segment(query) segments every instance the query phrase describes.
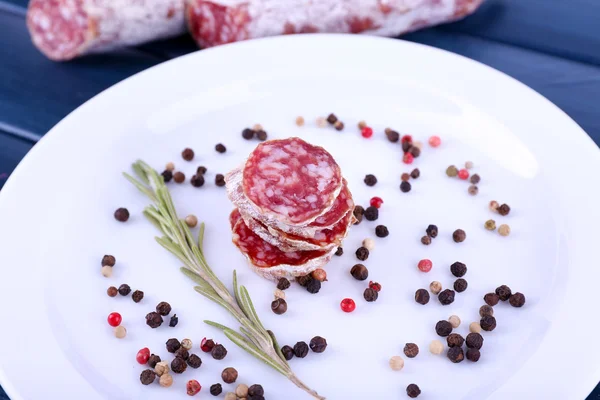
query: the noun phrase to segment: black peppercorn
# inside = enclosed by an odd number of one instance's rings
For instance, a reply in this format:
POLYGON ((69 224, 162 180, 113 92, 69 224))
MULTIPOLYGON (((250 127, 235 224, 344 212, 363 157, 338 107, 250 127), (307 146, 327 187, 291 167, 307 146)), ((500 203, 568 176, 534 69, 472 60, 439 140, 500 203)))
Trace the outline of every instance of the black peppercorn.
POLYGON ((368 186, 374 186, 377 182, 377 177, 376 179, 375 175, 369 174, 367 174, 364 179, 364 183, 368 186))
POLYGON ((421 243, 425 245, 430 245, 431 243, 431 238, 428 236, 426 235, 421 238, 421 243))
POLYGON ((189 354, 188 350, 181 346, 174 354, 175 356, 183 359, 186 360, 189 358, 189 354))
POLYGON ((199 175, 203 175, 206 174, 207 170, 208 169, 204 166, 198 166, 197 169, 196 173, 199 175))
POLYGON ((312 294, 315 294, 319 292, 321 288, 321 281, 314 279, 311 278, 306 287, 307 291, 312 294))
POLYGON ((235 368, 231 367, 230 367, 223 369, 221 376, 222 380, 226 383, 229 384, 233 383, 237 380, 238 376, 238 372, 235 368))
POLYGON ((439 293, 438 298, 439 302, 443 305, 448 305, 454 302, 455 294, 454 290, 446 289, 439 293))
POLYGON ((277 286, 277 288, 281 290, 285 290, 289 288, 291 284, 290 285, 290 281, 287 278, 283 277, 279 279, 277 286))
POLYGON ((402 173, 401 176, 401 181, 409 181, 411 177, 411 175, 407 173, 402 173))
POLYGON ((445 337, 449 335, 452 331, 452 326, 450 322, 446 320, 442 320, 437 322, 435 327, 436 333, 440 336, 445 337))
POLYGON ((386 237, 389 235, 389 231, 387 227, 383 225, 378 225, 375 230, 376 236, 382 238, 386 237))
POLYGON ((130 215, 128 210, 125 208, 118 208, 114 213, 114 215, 115 219, 121 222, 126 222, 129 218, 130 215))
POLYGON ((148 361, 148 365, 152 368, 156 368, 155 367, 158 362, 161 362, 161 360, 160 356, 153 354, 152 353, 148 361))
POLYGON ((455 291, 459 293, 460 293, 464 292, 467 288, 468 287, 468 283, 465 279, 461 278, 460 278, 455 281, 453 286, 455 291))
POLYGON ((428 303, 430 299, 430 296, 428 291, 424 289, 418 289, 415 293, 415 300, 418 304, 424 305, 428 303))
POLYGON ((342 256, 343 254, 343 249, 342 247, 338 247, 335 253, 336 256, 342 256))
POLYGON ((242 137, 247 140, 252 140, 255 134, 255 131, 249 128, 245 128, 242 132, 242 137))
POLYGON ((182 152, 182 157, 185 161, 189 161, 193 160, 194 156, 194 151, 190 148, 185 148, 182 152))
POLYGON ((496 327, 496 320, 493 316, 489 316, 485 315, 487 316, 482 317, 480 321, 480 325, 483 331, 493 331, 496 327))
POLYGON ((414 179, 416 179, 420 177, 420 170, 417 168, 416 168, 411 172, 410 176, 414 179))
POLYGON ((373 221, 377 220, 379 216, 379 212, 377 208, 373 206, 368 206, 364 213, 364 217, 369 221, 373 221))
POLYGON ((187 365, 185 360, 179 357, 176 357, 171 363, 171 370, 175 373, 181 374, 182 373, 187 369, 187 365))
POLYGON ((189 366, 195 369, 199 368, 201 366, 202 362, 201 358, 195 354, 189 354, 188 359, 187 357, 187 362, 189 366))
POLYGON ((377 300, 378 298, 378 293, 375 289, 368 287, 370 288, 366 288, 363 295, 366 301, 369 302, 373 302, 377 300))
POLYGON ((251 385, 248 389, 248 395, 251 396, 264 396, 264 391, 263 387, 259 384, 253 384, 255 385, 251 385))
POLYGON ((169 303, 165 302, 160 302, 156 307, 156 312, 163 316, 167 316, 171 311, 171 307, 169 303))
POLYGON ((166 348, 169 353, 175 353, 181 346, 180 342, 178 339, 174 338, 171 338, 167 340, 166 344, 166 348))
POLYGON ((400 189, 403 193, 407 193, 411 190, 411 186, 410 182, 406 181, 402 181, 400 185, 400 189))
POLYGON ((179 183, 183 183, 185 180, 185 174, 179 171, 178 171, 174 173, 173 178, 175 182, 179 184, 179 183))
POLYGON ((438 228, 436 225, 430 224, 426 229, 426 234, 431 238, 436 238, 438 234, 438 228))
POLYGON ((338 121, 338 118, 332 113, 326 118, 327 122, 333 125, 334 124, 338 121))
POLYGON ((132 299, 135 303, 139 303, 143 298, 144 296, 144 292, 139 290, 135 290, 132 295, 132 299))
POLYGON ((459 243, 463 242, 466 238, 466 234, 464 230, 460 229, 458 229, 454 231, 452 236, 454 241, 454 242, 459 243))
POLYGON ((522 307, 525 303, 525 297, 522 293, 518 292, 516 292, 510 296, 509 301, 510 305, 517 308, 522 307))
POLYGON ((447 357, 454 363, 459 363, 463 361, 464 359, 464 352, 462 348, 463 347, 452 347, 448 350, 447 355, 447 357))
POLYGON ((364 214, 365 211, 363 207, 359 205, 358 205, 354 207, 353 213, 356 220, 355 224, 357 225, 362 221, 364 214))
POLYGON ((403 350, 404 354, 409 358, 414 358, 418 355, 419 351, 419 347, 414 343, 406 343, 406 344, 403 350))
POLYGON ((505 301, 509 300, 510 297, 512 293, 511 289, 507 286, 503 285, 496 288, 495 293, 498 295, 500 300, 505 301))
POLYGON ((356 264, 351 268, 350 272, 353 277, 358 280, 363 281, 367 279, 368 277, 368 269, 362 264, 356 264))
POLYGON ((258 130, 256 133, 257 138, 261 141, 263 141, 267 140, 268 134, 267 136, 267 132, 263 130, 258 130))
POLYGON ((170 319, 169 326, 171 327, 175 327, 178 323, 178 318, 176 314, 174 314, 170 319))
POLYGON ((403 140, 402 143, 402 149, 404 153, 410 152, 411 148, 413 147, 412 142, 412 141, 407 140, 403 140))
POLYGON ((494 311, 492 307, 488 305, 484 305, 480 307, 479 312, 480 317, 489 316, 493 316, 494 312, 494 311))
POLYGON ((459 334, 455 333, 451 333, 447 338, 447 341, 448 347, 461 347, 465 341, 463 337, 459 334))
POLYGON ((420 156, 421 152, 421 150, 416 146, 412 146, 409 150, 409 151, 413 156, 414 158, 418 158, 420 156))
POLYGON ((510 207, 506 204, 503 204, 499 206, 497 210, 500 215, 504 216, 508 215, 510 211, 510 207))
POLYGON ((213 358, 217 360, 221 360, 224 359, 227 354, 227 350, 226 349, 223 345, 219 344, 216 344, 211 351, 211 354, 213 358))
POLYGON ((283 354, 285 359, 289 361, 290 360, 294 357, 294 351, 290 346, 286 345, 284 345, 281 349, 282 354, 283 354))
POLYGON ((225 178, 223 174, 216 174, 215 178, 215 182, 216 186, 221 187, 225 186, 226 182, 225 183, 225 178))
POLYGON ((399 141, 400 135, 399 133, 395 131, 390 129, 386 129, 385 132, 386 135, 388 140, 393 143, 395 143, 399 141))
POLYGON ((338 131, 342 131, 344 129, 344 125, 343 122, 338 120, 334 125, 334 128, 338 131))
POLYGON ((457 261, 453 263, 450 267, 451 272, 454 276, 459 278, 464 276, 467 272, 467 268, 465 264, 457 261))
POLYGON ((168 170, 166 170, 161 173, 161 174, 165 183, 167 183, 171 181, 173 177, 173 175, 172 171, 168 170))
POLYGON ((325 350, 327 346, 327 342, 325 338, 318 336, 314 336, 311 340, 309 344, 310 349, 314 352, 317 353, 323 353, 325 350))
POLYGON ((204 185, 205 181, 204 176, 200 174, 195 174, 197 175, 193 175, 190 181, 191 185, 195 187, 200 187, 204 185))
POLYGON ((466 338, 466 345, 468 348, 481 349, 483 345, 484 339, 481 334, 477 333, 469 333, 466 338))
POLYGON ((481 354, 479 350, 474 348, 468 348, 466 352, 466 357, 469 361, 476 362, 480 359, 480 356, 481 354))
POLYGON ((115 265, 116 261, 115 257, 111 255, 104 255, 101 262, 101 266, 107 266, 112 267, 115 265))
POLYGON ((163 321, 162 317, 157 313, 155 312, 151 312, 146 315, 146 324, 152 328, 157 328, 161 325, 162 325, 163 321))
POLYGON ((219 383, 218 383, 210 386, 210 391, 211 395, 215 396, 219 396, 222 392, 222 385, 219 383))
POLYGON ((140 376, 140 380, 143 385, 149 385, 153 383, 156 377, 156 373, 152 370, 151 369, 147 369, 143 371, 142 372, 140 376))
POLYGON ((473 174, 470 179, 470 182, 474 185, 478 184, 479 183, 481 179, 479 175, 477 174, 473 174))
POLYGON ((226 151, 226 147, 222 144, 220 143, 215 146, 215 150, 220 153, 225 153, 226 151))
POLYGON ((488 293, 483 298, 486 304, 493 307, 497 305, 499 301, 499 297, 497 294, 493 293, 488 293))
POLYGON ((113 297, 117 296, 118 292, 118 289, 116 287, 112 286, 107 289, 107 293, 109 297, 113 297))
POLYGON ((304 342, 298 342, 293 346, 294 355, 299 358, 304 358, 308 354, 309 346, 304 342))
POLYGON ((419 387, 415 384, 409 384, 406 390, 408 397, 413 398, 417 398, 421 393, 421 391, 419 387))
POLYGON ((271 309, 275 314, 280 315, 284 314, 287 310, 287 304, 285 300, 279 298, 274 300, 271 304, 271 309))
POLYGON ((300 286, 305 287, 306 287, 312 278, 310 275, 303 275, 305 276, 300 276, 296 277, 296 281, 300 286))

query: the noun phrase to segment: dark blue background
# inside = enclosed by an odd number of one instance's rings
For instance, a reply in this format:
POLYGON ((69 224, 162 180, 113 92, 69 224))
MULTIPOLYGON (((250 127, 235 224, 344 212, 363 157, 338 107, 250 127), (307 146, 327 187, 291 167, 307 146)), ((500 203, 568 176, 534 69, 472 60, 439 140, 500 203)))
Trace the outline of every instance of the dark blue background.
MULTIPOLYGON (((476 14, 462 21, 407 35, 404 39, 445 49, 471 58, 491 66, 512 76, 538 91, 560 107, 582 126, 596 143, 600 144, 600 0, 488 0, 476 14)), ((174 57, 196 50, 195 44, 187 37, 142 46, 107 55, 89 57, 67 63, 54 63, 44 58, 31 44, 24 21, 26 0, 0 0, 0 115, 0 189, 9 174, 40 137, 72 110, 102 90, 135 73, 174 57)), ((600 399, 600 385, 587 399, 592 400, 600 399)), ((0 387, 0 400, 7 399, 0 387)))

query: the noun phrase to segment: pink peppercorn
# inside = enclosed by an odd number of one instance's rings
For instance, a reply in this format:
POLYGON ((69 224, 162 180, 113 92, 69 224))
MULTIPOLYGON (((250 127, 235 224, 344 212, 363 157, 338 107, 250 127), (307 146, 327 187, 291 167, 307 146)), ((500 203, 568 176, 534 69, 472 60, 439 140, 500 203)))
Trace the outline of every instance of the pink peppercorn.
POLYGON ((369 287, 377 292, 381 291, 381 284, 380 284, 377 282, 370 281, 369 283, 369 287))
POLYGON ((460 169, 458 173, 458 177, 463 180, 464 180, 468 179, 469 175, 469 173, 467 169, 460 169))
POLYGON ((355 310, 356 306, 354 300, 353 300, 349 298, 346 298, 342 300, 340 304, 342 311, 349 313, 355 310))
POLYGON ((403 162, 406 164, 412 164, 414 160, 414 156, 410 153, 405 153, 403 157, 403 162))
POLYGON ((401 142, 403 143, 407 142, 412 143, 412 136, 410 135, 406 135, 401 138, 401 142))
POLYGON ((423 259, 419 261, 418 265, 418 269, 423 272, 429 272, 432 268, 432 264, 431 260, 427 259, 423 259))
POLYGON ((108 324, 113 327, 116 327, 120 325, 122 321, 122 318, 120 314, 116 312, 113 312, 108 315, 107 320, 108 324))
POLYGON ((368 138, 372 137, 373 133, 373 131, 371 127, 366 126, 361 130, 361 134, 364 138, 368 138))
POLYGON ((148 361, 150 357, 150 351, 148 348, 144 348, 140 350, 139 350, 136 356, 136 361, 140 364, 145 365, 148 361))
POLYGON ((434 136, 436 135, 432 136, 431 136, 428 141, 431 147, 439 147, 441 144, 441 140, 439 136, 434 136))
POLYGON ((201 389, 201 385, 200 384, 197 380, 189 380, 186 385, 187 394, 190 396, 193 396, 199 393, 201 389))
POLYGON ((371 206, 378 208, 380 208, 383 203, 384 203, 382 199, 380 197, 374 196, 376 197, 371 198, 370 203, 371 206))

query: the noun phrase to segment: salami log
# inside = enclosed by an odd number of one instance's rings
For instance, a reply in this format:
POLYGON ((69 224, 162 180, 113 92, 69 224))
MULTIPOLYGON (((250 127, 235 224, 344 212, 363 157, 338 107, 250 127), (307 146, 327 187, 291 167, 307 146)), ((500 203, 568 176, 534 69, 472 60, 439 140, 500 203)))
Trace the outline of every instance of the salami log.
POLYGON ((285 34, 325 32, 330 33, 362 33, 385 36, 395 36, 429 26, 462 18, 472 13, 484 0, 299 0, 187 0, 186 19, 189 30, 196 41, 203 48, 248 39, 285 34))
POLYGON ((237 220, 232 230, 233 231, 232 240, 249 262, 254 271, 266 278, 272 280, 276 280, 282 277, 286 277, 292 279, 297 276, 301 276, 306 275, 318 268, 323 267, 331 258, 336 251, 335 247, 327 250, 313 251, 295 251, 285 252, 266 242, 257 235, 245 224, 244 220, 234 215, 239 211, 234 210, 230 219, 231 222, 237 220))
POLYGON ((175 36, 185 32, 184 9, 184 0, 31 0, 28 7, 27 18, 27 25, 34 44, 49 58, 55 60, 68 60, 85 54, 110 50, 115 48, 140 44, 148 41, 175 36))

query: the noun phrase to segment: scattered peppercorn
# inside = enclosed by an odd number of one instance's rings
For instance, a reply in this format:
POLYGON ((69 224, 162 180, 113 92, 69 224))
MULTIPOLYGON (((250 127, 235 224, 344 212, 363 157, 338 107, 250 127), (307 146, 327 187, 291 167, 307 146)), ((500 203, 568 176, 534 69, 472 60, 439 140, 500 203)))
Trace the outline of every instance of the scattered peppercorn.
POLYGON ((114 213, 114 215, 115 219, 121 222, 126 222, 129 218, 130 215, 128 210, 125 208, 118 208, 114 213))
POLYGON ((459 243, 463 242, 466 238, 466 234, 464 230, 460 229, 458 229, 454 231, 452 236, 454 241, 454 242, 459 243))
POLYGON ((475 185, 470 185, 468 189, 468 193, 473 196, 477 195, 479 190, 477 186, 475 185))
POLYGON ((171 172, 174 171, 175 167, 175 164, 172 162, 168 162, 165 167, 165 169, 171 171, 171 172))
POLYGON ((274 300, 271 304, 271 309, 275 314, 279 315, 284 314, 287 310, 287 302, 283 299, 278 298, 274 300))
POLYGON ((310 280, 312 280, 312 277, 309 275, 303 275, 305 276, 300 276, 296 277, 296 281, 300 286, 305 287, 307 286, 310 280))
POLYGON ((486 305, 482 305, 479 310, 479 314, 481 317, 488 316, 492 316, 494 315, 494 311, 492 306, 486 305))
POLYGON ((406 343, 406 344, 403 350, 404 354, 409 358, 415 358, 419 353, 419 346, 414 343, 406 343))
POLYGON ((298 342, 293 346, 294 355, 299 358, 305 358, 308 353, 309 347, 306 343, 302 341, 303 342, 298 342))
POLYGON ((198 166, 196 172, 198 175, 202 175, 206 174, 207 170, 208 169, 204 166, 198 166))
POLYGON ((122 321, 122 315, 117 312, 112 312, 108 315, 107 320, 108 324, 113 327, 116 327, 120 325, 122 321))
POLYGON ((356 305, 353 299, 349 298, 345 298, 340 302, 340 306, 343 312, 349 313, 354 311, 356 307, 356 305))
POLYGON ((437 322, 435 327, 436 333, 440 336, 445 337, 449 335, 452 331, 452 326, 449 321, 444 320, 442 320, 437 322))
POLYGON ((371 174, 367 174, 364 179, 364 183, 368 186, 373 186, 377 183, 377 179, 375 176, 371 174))
POLYGON ((379 216, 379 212, 377 208, 372 206, 369 206, 364 212, 364 217, 369 221, 373 221, 377 220, 379 216))
POLYGON ((430 146, 435 148, 440 146, 441 144, 441 139, 439 136, 435 136, 435 135, 429 138, 428 142, 430 145, 430 146))
POLYGON ((107 266, 112 267, 114 266, 116 262, 116 258, 114 256, 110 255, 104 255, 101 262, 101 266, 107 266))
POLYGON ((306 287, 307 291, 312 294, 315 294, 319 292, 321 288, 322 285, 320 281, 316 279, 311 278, 306 287))
POLYGON ((327 274, 325 270, 321 268, 319 268, 310 273, 314 280, 315 279, 321 282, 327 281, 327 274))
POLYGON ((460 334, 455 333, 451 333, 447 338, 447 341, 448 347, 462 347, 463 344, 465 340, 460 334))
POLYGON ((399 371, 403 369, 404 365, 405 364, 403 359, 399 356, 394 356, 390 358, 389 363, 391 369, 395 371, 399 371))
POLYGON ((287 278, 283 277, 279 279, 277 286, 277 288, 281 290, 285 290, 289 288, 291 284, 290 285, 290 281, 287 278))
POLYGON ((465 264, 457 261, 452 264, 450 268, 451 272, 454 276, 459 278, 464 276, 467 272, 467 268, 465 264))
POLYGON ((219 383, 211 385, 210 390, 211 395, 215 396, 219 396, 222 392, 222 385, 219 383))
POLYGON ((496 229, 496 224, 494 220, 490 219, 491 220, 487 220, 484 225, 485 229, 492 231, 496 229))
POLYGON ((215 150, 220 153, 225 153, 226 151, 226 147, 222 144, 220 143, 215 146, 215 150))
POLYGON ((171 370, 175 373, 183 373, 187 368, 187 366, 186 361, 181 358, 177 357, 171 362, 171 370))
POLYGON ((367 288, 366 288, 363 295, 366 301, 369 302, 373 302, 377 300, 378 298, 378 292, 375 290, 369 287, 367 288))
POLYGON ((369 284, 369 288, 370 288, 376 291, 376 292, 380 292, 382 288, 381 284, 380 284, 377 282, 370 281, 369 284))
POLYGON ((358 223, 362 222, 363 216, 365 211, 363 207, 359 205, 356 205, 354 208, 353 212, 354 216, 356 219, 357 220, 355 224, 360 224, 358 223))
POLYGON ((148 364, 151 368, 155 368, 157 363, 161 362, 161 360, 160 356, 153 354, 151 354, 148 360, 148 364))
POLYGON ((454 302, 455 294, 454 290, 446 289, 439 293, 438 298, 439 302, 443 305, 448 305, 454 302))
POLYGON ((493 331, 496 327, 496 319, 492 316, 485 316, 481 318, 480 323, 481 328, 485 331, 493 331))
POLYGON ((472 333, 480 333, 482 329, 481 328, 480 324, 477 322, 472 322, 469 326, 469 331, 472 333))
POLYGON ((343 254, 343 249, 342 247, 338 247, 335 253, 336 256, 342 256, 343 254))
POLYGON ((291 360, 294 356, 294 351, 290 346, 286 345, 284 345, 281 349, 281 351, 287 361, 291 360))
POLYGON ((413 398, 417 398, 421 393, 421 391, 419 387, 415 384, 409 384, 406 390, 408 397, 413 398))
POLYGON ((386 128, 385 133, 387 138, 390 142, 394 143, 398 142, 400 138, 400 134, 397 132, 388 128, 386 128))
POLYGON ((468 170, 465 169, 461 169, 458 171, 458 175, 459 179, 464 180, 468 179, 469 175, 469 174, 468 170))
POLYGON ((317 117, 316 120, 316 125, 321 128, 325 127, 327 125, 327 121, 326 118, 322 117, 317 117))
POLYGON ((456 177, 458 174, 458 169, 453 164, 446 169, 446 173, 448 177, 456 177))
POLYGON ((430 224, 426 229, 426 234, 431 238, 436 238, 438 234, 438 228, 436 225, 430 224))
POLYGON ((169 303, 165 302, 160 302, 156 307, 156 312, 163 316, 167 316, 171 311, 171 307, 169 303))
POLYGON ((359 247, 356 252, 356 256, 360 261, 364 261, 368 258, 369 254, 369 250, 367 248, 363 247, 359 247))
POLYGON ((465 168, 468 169, 472 169, 474 167, 474 163, 471 161, 466 161, 465 164, 465 168))
POLYGON ((421 242, 422 244, 427 245, 431 244, 431 238, 428 236, 426 235, 421 238, 421 242))
POLYGON ((201 343, 200 347, 203 352, 207 353, 211 352, 215 345, 215 342, 211 339, 207 339, 205 336, 201 342, 201 343))
POLYGON ((432 281, 429 286, 430 290, 433 294, 437 295, 441 292, 442 288, 442 284, 438 281, 432 281))
MULTIPOLYGON (((407 140, 405 141, 403 137, 402 144, 402 149, 404 153, 408 153, 412 147, 412 142, 407 140)), ((412 158, 412 153, 411 156, 412 158)))
POLYGON ((195 215, 191 214, 187 216, 186 217, 184 220, 187 226, 191 228, 195 227, 198 223, 198 219, 195 215))
POLYGON ((257 130, 256 133, 257 138, 261 141, 263 141, 267 140, 268 134, 267 136, 267 132, 261 129, 262 130, 257 130))
POLYGON ((215 183, 217 187, 221 187, 225 186, 226 182, 225 183, 225 178, 223 174, 216 174, 215 179, 215 183))
POLYGON ((378 225, 375 230, 376 236, 382 238, 386 237, 389 235, 389 231, 387 227, 383 225, 378 225))
POLYGON ((427 290, 423 289, 418 289, 415 293, 415 301, 420 304, 422 305, 426 305, 429 301, 430 300, 430 296, 427 290))
POLYGON ((205 181, 204 176, 200 174, 197 174, 193 175, 190 181, 191 185, 195 187, 201 187, 204 185, 205 181))
POLYGON ((169 326, 171 327, 175 327, 178 323, 178 318, 176 314, 174 314, 170 319, 169 326))
POLYGON ((444 348, 444 346, 442 342, 438 340, 434 340, 430 343, 429 348, 430 352, 433 354, 438 355, 442 353, 444 348))
MULTIPOLYGON (((362 120, 358 122, 357 126, 359 130, 361 130, 368 125, 367 124, 364 120, 362 120)), ((390 128, 385 128, 388 129, 390 128)))
POLYGON ((135 290, 132 295, 132 299, 135 303, 139 303, 143 298, 144 296, 144 292, 139 290, 135 290))
POLYGON ((194 156, 194 151, 190 148, 185 148, 182 152, 182 157, 185 161, 189 161, 193 160, 194 156))
POLYGON ((447 357, 454 363, 459 363, 463 361, 464 359, 464 352, 462 348, 463 347, 450 347, 447 353, 447 357))
POLYGON ((503 204, 499 206, 497 210, 500 215, 504 216, 508 215, 510 211, 510 207, 506 204, 503 204))
POLYGON ((334 124, 334 128, 338 131, 340 131, 344 129, 344 125, 342 121, 336 121, 334 124))
POLYGON ((247 140, 250 140, 254 138, 255 133, 252 129, 248 128, 245 128, 242 132, 242 137, 247 140))
POLYGON ((456 315, 451 315, 448 319, 454 330, 460 326, 461 322, 460 318, 456 315))
POLYGON ((368 250, 371 251, 374 249, 375 245, 375 243, 373 239, 369 238, 365 238, 362 243, 362 247, 364 247, 368 250))
MULTIPOLYGON (((234 393, 229 393, 234 395, 230 398, 232 400, 236 400, 236 398, 246 398, 248 395, 248 386, 244 384, 239 384, 236 388, 234 393)), ((227 396, 229 395, 229 394, 225 396, 225 400, 230 400, 227 396)))
POLYGON ((510 297, 512 293, 511 289, 507 286, 506 285, 502 285, 497 288, 496 288, 495 292, 499 297, 500 300, 505 301, 509 300, 510 297))
POLYGON ((274 295, 275 299, 281 299, 285 300, 285 292, 279 289, 275 289, 274 291, 274 295))
POLYGON ((471 175, 470 182, 474 185, 478 184, 481 180, 480 176, 477 174, 471 175))
POLYGON ((466 350, 466 357, 469 361, 476 362, 480 359, 480 355, 481 355, 480 351, 478 349, 470 348, 466 350))
POLYGON ((221 377, 224 382, 228 384, 234 383, 237 380, 238 376, 238 371, 234 368, 230 367, 226 367, 222 372, 221 377))
POLYGON ((114 334, 116 338, 121 339, 125 337, 127 332, 126 333, 126 328, 121 325, 118 326, 114 328, 114 334))
POLYGON ((113 268, 108 266, 103 266, 101 269, 101 273, 104 277, 109 278, 111 277, 113 272, 113 268))
POLYGON ((196 380, 189 380, 186 385, 186 391, 189 396, 193 396, 197 394, 201 391, 201 387, 200 383, 196 380))
POLYGON ((174 353, 175 357, 178 357, 183 359, 187 361, 188 357, 189 358, 189 351, 182 346, 174 353))
POLYGON ((251 385, 248 389, 248 395, 251 400, 254 395, 255 399, 257 396, 264 396, 264 391, 263 387, 259 384, 253 384, 255 385, 251 385))
POLYGON ((149 385, 154 382, 155 378, 156 378, 156 374, 153 370, 149 369, 145 369, 140 375, 140 380, 143 385, 149 385))
POLYGON ((401 181, 409 181, 411 177, 412 176, 408 173, 402 173, 401 176, 401 181))
POLYGON ((421 150, 416 146, 412 146, 409 150, 410 153, 413 157, 418 158, 420 156, 421 152, 421 150))
POLYGON ((224 346, 220 344, 216 344, 211 351, 211 354, 213 358, 217 360, 221 360, 224 359, 227 354, 227 350, 224 346))
POLYGON ((400 185, 400 188, 401 192, 406 193, 410 192, 410 191, 412 187, 410 183, 411 182, 406 181, 402 181, 400 185))
POLYGON ((107 293, 109 297, 115 297, 118 293, 118 289, 116 287, 112 286, 111 286, 107 289, 107 293))
POLYGON ((460 293, 464 292, 467 288, 468 287, 468 283, 465 279, 461 278, 460 278, 455 281, 453 286, 455 291, 459 293, 460 293))
POLYGON ((411 171, 410 176, 414 179, 418 179, 420 176, 420 170, 417 168, 416 168, 411 171))
POLYGON ((418 269, 421 271, 426 273, 431 271, 431 270, 433 266, 432 261, 428 259, 423 259, 418 262, 418 269))
POLYGON ((499 300, 499 296, 497 294, 493 293, 487 293, 483 298, 485 303, 490 306, 492 307, 498 304, 499 300))
POLYGON ((466 340, 466 345, 468 348, 481 349, 483 345, 484 339, 480 333, 476 332, 472 332, 467 335, 466 340))
POLYGON ((167 373, 166 373, 161 376, 160 377, 159 382, 160 386, 164 387, 168 387, 172 386, 173 382, 173 379, 171 375, 167 373))
POLYGON ((128 294, 132 291, 131 290, 130 286, 126 284, 121 284, 118 290, 118 291, 120 295, 125 296, 130 295, 128 294))
POLYGON ((490 200, 489 207, 490 211, 495 212, 497 212, 499 205, 499 203, 497 201, 493 200, 491 202, 490 200))
POLYGON ((498 229, 498 233, 502 236, 508 236, 510 233, 510 228, 508 225, 504 224, 501 224, 498 229))
POLYGON ((310 349, 314 352, 317 353, 323 353, 327 347, 327 343, 326 339, 320 336, 316 336, 311 339, 311 340, 309 344, 310 349))
POLYGON ((337 115, 336 117, 335 114, 331 113, 327 118, 327 122, 333 125, 334 124, 338 121, 337 115))
POLYGON ((173 177, 173 175, 172 171, 168 170, 166 170, 161 173, 161 174, 165 183, 167 183, 171 181, 173 177))
POLYGON ((358 280, 363 281, 367 279, 368 277, 368 269, 362 264, 356 264, 351 268, 350 272, 353 277, 358 280))
POLYGON ((175 353, 181 346, 181 344, 179 340, 175 338, 171 338, 167 340, 166 344, 166 348, 169 353, 175 353))
POLYGON ((520 292, 516 292, 510 296, 509 301, 510 305, 517 308, 521 307, 525 304, 526 300, 524 295, 520 292))
POLYGON ((185 174, 179 171, 178 171, 174 173, 173 178, 176 183, 181 183, 185 181, 185 174))

